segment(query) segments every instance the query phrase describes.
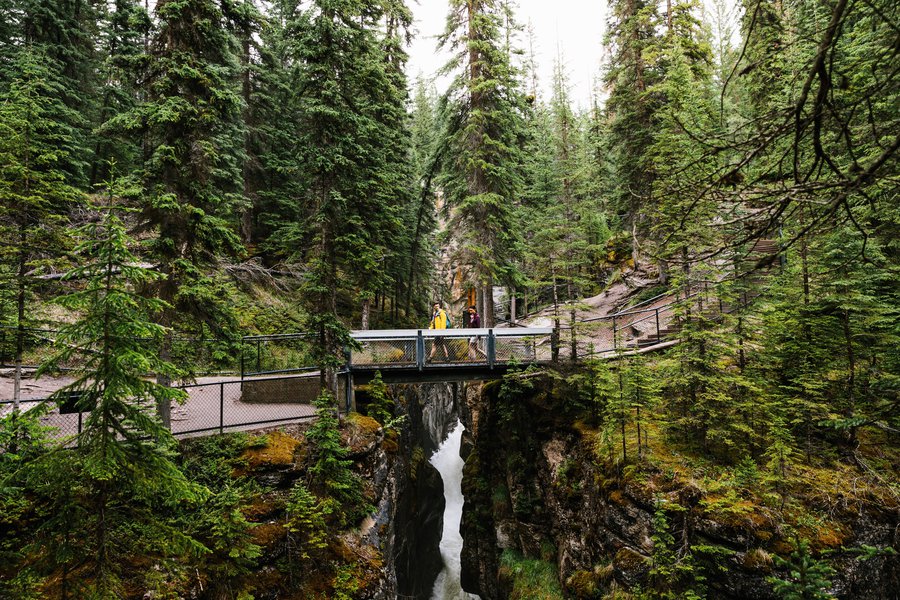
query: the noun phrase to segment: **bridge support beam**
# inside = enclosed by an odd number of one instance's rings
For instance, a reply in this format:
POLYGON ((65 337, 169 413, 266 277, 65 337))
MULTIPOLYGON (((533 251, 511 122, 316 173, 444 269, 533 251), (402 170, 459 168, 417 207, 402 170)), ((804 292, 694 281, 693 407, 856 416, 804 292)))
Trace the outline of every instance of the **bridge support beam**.
POLYGON ((487 342, 487 346, 486 350, 488 365, 489 370, 493 370, 496 360, 496 337, 492 328, 488 331, 487 342))
POLYGON ((352 371, 348 370, 345 375, 345 413, 348 414, 356 411, 355 396, 354 383, 352 371))
POLYGON ((425 365, 425 343, 423 335, 421 330, 417 330, 416 347, 416 365, 420 371, 424 369, 425 365))

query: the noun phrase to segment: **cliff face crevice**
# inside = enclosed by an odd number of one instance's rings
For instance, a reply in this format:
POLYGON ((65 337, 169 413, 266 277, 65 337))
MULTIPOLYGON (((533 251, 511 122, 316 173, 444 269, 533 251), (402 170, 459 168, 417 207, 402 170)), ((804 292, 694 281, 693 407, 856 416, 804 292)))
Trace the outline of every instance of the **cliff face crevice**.
POLYGON ((293 551, 286 542, 286 505, 295 482, 307 476, 308 465, 305 427, 269 429, 263 443, 245 452, 247 465, 239 475, 253 479, 262 493, 245 511, 251 523, 254 541, 261 547, 253 589, 257 598, 274 600, 292 596, 288 590, 310 593, 327 591, 337 569, 352 581, 353 597, 362 600, 392 600, 399 597, 429 600, 435 580, 443 565, 439 549, 444 508, 443 483, 440 475, 428 461, 457 419, 456 388, 450 383, 395 387, 397 416, 404 418, 393 431, 387 433, 374 419, 354 413, 341 421, 341 437, 349 452, 354 471, 363 483, 363 495, 374 510, 363 522, 348 530, 328 532, 328 545, 319 563, 310 567, 321 571, 315 577, 322 582, 288 582, 279 569, 293 551))
POLYGON ((456 406, 455 389, 452 384, 420 384, 405 387, 402 391, 403 401, 399 405, 406 417, 400 445, 406 458, 405 481, 403 491, 398 496, 397 515, 393 523, 397 543, 392 553, 398 581, 398 592, 401 597, 429 600, 435 580, 443 565, 439 550, 445 506, 441 476, 428 460, 446 437, 451 424, 456 422, 456 406))
POLYGON ((684 572, 672 576, 675 589, 702 590, 702 597, 736 600, 776 600, 769 576, 788 577, 788 571, 775 557, 789 559, 800 535, 809 540, 812 554, 835 570, 829 592, 841 600, 888 600, 900 597, 900 562, 896 555, 884 554, 864 559, 851 549, 863 546, 900 547, 898 507, 879 496, 847 498, 836 494, 811 494, 804 508, 822 518, 808 523, 780 509, 777 502, 756 502, 703 488, 690 474, 663 470, 650 461, 624 466, 599 457, 596 431, 578 415, 570 414, 552 383, 541 381, 518 394, 500 393, 499 383, 469 388, 461 414, 466 427, 464 491, 466 502, 461 529, 464 540, 463 559, 463 586, 486 600, 508 598, 512 580, 500 557, 507 550, 554 563, 567 598, 602 598, 613 590, 628 591, 638 584, 645 588, 662 577, 656 567, 671 559, 684 572))

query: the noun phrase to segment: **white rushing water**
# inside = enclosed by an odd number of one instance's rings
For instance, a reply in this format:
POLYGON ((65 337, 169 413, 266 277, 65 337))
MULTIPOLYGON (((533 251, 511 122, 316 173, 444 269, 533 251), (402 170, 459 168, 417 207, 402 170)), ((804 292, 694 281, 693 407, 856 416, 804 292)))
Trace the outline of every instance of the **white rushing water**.
POLYGON ((464 462, 460 456, 461 439, 464 427, 459 420, 446 439, 429 460, 442 477, 446 504, 443 516, 443 529, 442 538, 439 546, 444 565, 435 582, 432 593, 432 600, 480 600, 479 596, 463 591, 460 580, 462 540, 459 529, 464 501, 461 487, 464 462))

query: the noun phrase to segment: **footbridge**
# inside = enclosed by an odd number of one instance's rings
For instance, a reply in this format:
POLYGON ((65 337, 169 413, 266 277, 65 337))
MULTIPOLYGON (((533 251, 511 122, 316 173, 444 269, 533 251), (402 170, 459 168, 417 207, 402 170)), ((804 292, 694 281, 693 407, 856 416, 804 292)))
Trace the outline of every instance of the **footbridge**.
POLYGON ((366 383, 379 371, 386 382, 458 381, 482 379, 486 377, 498 377, 511 368, 518 368, 533 364, 549 364, 554 356, 555 337, 553 328, 524 328, 513 328, 423 330, 421 329, 352 331, 351 336, 357 346, 347 351, 346 371, 356 383, 366 383))

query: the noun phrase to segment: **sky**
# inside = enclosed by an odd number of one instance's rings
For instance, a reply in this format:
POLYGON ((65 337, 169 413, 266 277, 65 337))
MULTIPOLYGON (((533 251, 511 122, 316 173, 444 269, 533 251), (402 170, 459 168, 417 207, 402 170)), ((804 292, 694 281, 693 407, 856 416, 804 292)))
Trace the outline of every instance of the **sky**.
MULTIPOLYGON (((524 27, 531 23, 535 36, 535 55, 538 68, 541 98, 549 99, 554 59, 560 52, 567 67, 571 96, 576 106, 589 107, 593 82, 598 79, 603 51, 602 38, 605 26, 607 6, 605 0, 517 0, 516 18, 524 27)), ((415 38, 409 50, 410 56, 408 71, 411 81, 421 74, 427 78, 433 77, 438 69, 446 63, 448 56, 437 51, 435 37, 443 31, 448 9, 446 0, 415 0, 410 3, 415 17, 415 38)), ((442 92, 448 82, 439 80, 435 84, 442 92)), ((524 47, 526 40, 524 33, 520 44, 524 47)))

